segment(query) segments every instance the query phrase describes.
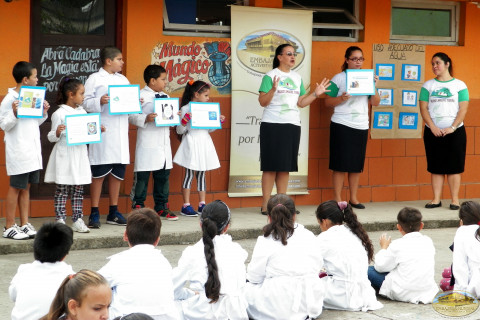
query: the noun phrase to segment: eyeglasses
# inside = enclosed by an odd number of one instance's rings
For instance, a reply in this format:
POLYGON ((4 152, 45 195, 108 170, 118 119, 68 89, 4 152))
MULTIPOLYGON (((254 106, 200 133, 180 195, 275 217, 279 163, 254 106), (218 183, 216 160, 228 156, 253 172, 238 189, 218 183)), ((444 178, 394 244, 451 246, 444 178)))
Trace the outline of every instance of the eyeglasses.
POLYGON ((358 58, 354 57, 356 58, 348 58, 348 60, 355 62, 362 62, 366 60, 362 57, 358 58))
POLYGON ((283 55, 292 56, 296 57, 297 55, 297 53, 289 52, 287 52, 280 55, 283 55))

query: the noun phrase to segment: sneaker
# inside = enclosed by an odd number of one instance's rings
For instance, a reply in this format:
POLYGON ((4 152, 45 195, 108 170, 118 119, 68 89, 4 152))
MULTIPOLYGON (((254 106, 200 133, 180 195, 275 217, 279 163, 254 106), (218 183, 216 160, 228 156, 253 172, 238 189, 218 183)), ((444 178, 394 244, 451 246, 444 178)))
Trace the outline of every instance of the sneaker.
POLYGON ((198 216, 198 213, 193 209, 194 208, 190 205, 186 206, 183 206, 181 210, 181 214, 185 216, 194 217, 198 216))
POLYGON ((13 226, 7 229, 4 227, 3 237, 15 240, 24 240, 29 239, 29 236, 22 231, 18 226, 19 225, 14 224, 13 226))
POLYGON ((56 219, 55 222, 58 223, 62 224, 66 224, 65 220, 60 218, 61 219, 56 219))
POLYGON ((199 205, 198 209, 198 213, 200 213, 204 210, 203 209, 206 205, 207 204, 203 203, 199 205))
POLYGON ((34 238, 37 232, 33 226, 29 223, 27 222, 26 224, 20 227, 21 231, 22 231, 30 237, 28 238, 34 238))
POLYGON ((117 225, 121 225, 123 226, 127 224, 127 222, 126 220, 120 212, 117 211, 113 214, 108 214, 106 223, 108 224, 117 225))
POLYGON ((89 217, 88 226, 89 228, 93 228, 97 229, 100 228, 101 224, 100 220, 100 216, 98 212, 94 212, 96 213, 91 213, 89 217))
POLYGON ((174 221, 178 220, 178 217, 171 211, 167 208, 164 209, 157 212, 161 217, 166 219, 167 220, 174 221))
POLYGON ((86 233, 90 232, 90 230, 85 224, 83 220, 83 219, 80 218, 76 220, 78 221, 73 222, 72 227, 73 231, 81 233, 86 233))

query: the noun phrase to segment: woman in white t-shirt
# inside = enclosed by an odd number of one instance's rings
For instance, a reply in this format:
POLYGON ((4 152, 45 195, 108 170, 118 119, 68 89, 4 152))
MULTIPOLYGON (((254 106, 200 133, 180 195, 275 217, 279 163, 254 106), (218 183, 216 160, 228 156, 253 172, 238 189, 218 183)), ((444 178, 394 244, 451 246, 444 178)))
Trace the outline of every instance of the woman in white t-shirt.
POLYGON ((463 123, 468 107, 469 95, 468 90, 464 82, 453 77, 452 62, 446 53, 438 52, 432 56, 432 70, 436 77, 425 82, 420 92, 420 112, 425 122, 424 141, 427 163, 427 169, 431 174, 432 187, 434 196, 433 200, 425 205, 426 208, 435 208, 441 206, 441 196, 446 175, 452 199, 449 209, 456 210, 460 209, 458 196, 461 180, 461 174, 464 170, 466 149, 466 133, 463 123))
MULTIPOLYGON (((352 96, 347 93, 346 86, 346 69, 361 69, 364 61, 363 52, 359 47, 351 46, 346 51, 345 56, 345 60, 342 66, 342 72, 336 75, 332 79, 330 89, 325 100, 325 106, 330 107, 334 107, 334 112, 331 119, 330 130, 330 154, 329 169, 333 171, 333 175, 334 199, 338 202, 342 201, 341 194, 343 188, 345 172, 348 172, 348 177, 350 192, 350 205, 357 209, 364 209, 365 207, 357 198, 357 193, 361 171, 363 171, 367 144, 369 123, 368 112, 368 107, 369 101, 373 106, 377 106, 380 102, 380 98, 378 92, 373 96, 363 96, 365 95, 352 96)), ((378 82, 378 76, 375 76, 375 82, 378 82)))
POLYGON ((289 179, 289 172, 298 170, 297 162, 300 138, 300 113, 299 109, 308 106, 319 96, 324 93, 329 85, 329 80, 324 78, 320 84, 317 83, 315 90, 311 93, 306 92, 300 75, 294 71, 296 53, 294 47, 287 43, 276 47, 273 69, 264 76, 259 91, 259 103, 264 109, 260 129, 260 153, 262 177, 262 190, 263 200, 261 213, 266 215, 266 209, 274 184, 276 184, 278 193, 286 193, 289 179))

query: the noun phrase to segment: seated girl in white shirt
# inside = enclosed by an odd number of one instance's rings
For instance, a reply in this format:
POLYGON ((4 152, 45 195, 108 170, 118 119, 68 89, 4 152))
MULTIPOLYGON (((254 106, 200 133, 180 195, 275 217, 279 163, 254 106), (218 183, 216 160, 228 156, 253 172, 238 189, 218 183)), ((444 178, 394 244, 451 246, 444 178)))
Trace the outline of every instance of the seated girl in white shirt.
POLYGON ((319 205, 316 211, 316 216, 322 232, 317 238, 317 245, 323 258, 327 276, 322 278, 326 286, 324 301, 324 308, 354 311, 364 311, 380 309, 384 306, 377 301, 375 293, 367 277, 368 265, 372 260, 374 254, 374 250, 368 235, 354 213, 351 206, 344 201, 338 202, 331 200, 319 205))
POLYGON ((315 318, 321 314, 323 305, 324 287, 323 281, 318 276, 323 264, 323 260, 318 250, 314 245, 316 237, 312 233, 296 222, 296 211, 294 202, 290 197, 284 194, 277 194, 268 200, 267 207, 268 223, 263 229, 264 235, 258 237, 253 253, 251 261, 247 269, 247 277, 248 281, 245 293, 248 304, 248 313, 251 319, 274 319, 303 320, 308 317, 315 318))
POLYGON ((173 271, 174 296, 182 310, 181 312, 184 319, 200 319, 205 320, 216 319, 248 319, 246 310, 247 306, 243 293, 246 282, 245 260, 249 254, 237 243, 233 242, 231 236, 226 233, 230 225, 231 214, 227 205, 219 199, 206 205, 201 212, 200 221, 203 234, 203 238, 194 245, 186 248, 183 252, 177 266, 173 271), (189 282, 189 288, 183 287, 189 282))
POLYGON ((454 291, 464 291, 476 297, 480 297, 480 208, 480 203, 472 201, 467 201, 462 203, 459 211, 460 225, 457 231, 454 239, 453 262, 452 270, 455 278, 454 291))

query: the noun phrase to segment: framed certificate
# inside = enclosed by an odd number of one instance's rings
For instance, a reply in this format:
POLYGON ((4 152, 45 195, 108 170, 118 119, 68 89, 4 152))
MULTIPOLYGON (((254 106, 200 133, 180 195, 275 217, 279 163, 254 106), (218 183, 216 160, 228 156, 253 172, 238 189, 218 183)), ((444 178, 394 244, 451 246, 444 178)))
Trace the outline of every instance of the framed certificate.
POLYGON ((66 133, 66 137, 67 145, 71 146, 76 145, 97 143, 101 143, 101 132, 100 113, 87 113, 89 114, 68 115, 65 117, 66 133))
POLYGON ((179 98, 155 98, 154 101, 154 111, 157 115, 155 122, 156 126, 174 126, 180 124, 180 118, 178 114, 179 108, 179 98))
POLYGON ((141 113, 140 94, 140 85, 108 85, 109 105, 109 114, 122 114, 141 113))
POLYGON ((347 93, 351 95, 375 95, 374 69, 346 69, 346 79, 347 93))
POLYGON ((219 103, 201 102, 190 102, 190 111, 192 115, 191 122, 191 128, 196 129, 221 129, 220 114, 220 108, 219 103))
POLYGON ((21 86, 19 94, 19 105, 17 111, 17 118, 43 118, 43 104, 45 99, 46 87, 21 86))

